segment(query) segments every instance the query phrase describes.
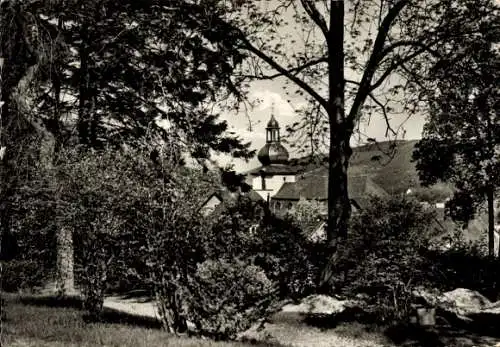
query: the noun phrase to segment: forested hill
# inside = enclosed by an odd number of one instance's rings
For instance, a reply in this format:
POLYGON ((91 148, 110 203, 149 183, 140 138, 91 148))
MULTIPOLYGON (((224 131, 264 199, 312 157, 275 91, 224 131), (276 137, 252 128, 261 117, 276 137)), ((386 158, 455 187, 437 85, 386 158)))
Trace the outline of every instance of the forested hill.
MULTIPOLYGON (((417 171, 416 172, 415 164, 412 160, 412 156, 417 140, 407 141, 401 140, 399 141, 391 141, 369 144, 353 148, 353 154, 351 158, 349 171, 351 175, 368 175, 379 185, 390 194, 398 194, 405 193, 409 188, 422 194, 431 196, 435 199, 440 200, 452 194, 451 187, 445 184, 439 184, 430 189, 425 189, 421 188, 417 171)), ((327 166, 327 158, 323 157, 315 160, 312 163, 309 157, 291 160, 291 165, 303 166, 307 171, 322 167, 326 170, 327 166)))

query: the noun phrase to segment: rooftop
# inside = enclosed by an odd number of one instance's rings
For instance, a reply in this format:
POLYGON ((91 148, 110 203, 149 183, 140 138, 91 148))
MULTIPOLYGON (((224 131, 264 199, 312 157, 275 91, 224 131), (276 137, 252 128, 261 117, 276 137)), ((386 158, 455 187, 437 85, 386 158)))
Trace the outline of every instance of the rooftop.
MULTIPOLYGON (((272 199, 279 200, 299 200, 300 198, 311 199, 315 199, 320 201, 324 201, 328 199, 328 176, 319 170, 315 173, 305 173, 302 178, 295 182, 285 182, 277 194, 272 197, 272 199)), ((381 196, 386 196, 389 194, 375 183, 367 176, 348 176, 348 190, 350 199, 354 200, 361 206, 370 195, 381 196)))
POLYGON ((263 173, 269 175, 294 175, 299 173, 304 169, 300 167, 284 164, 270 164, 272 165, 260 166, 245 173, 248 175, 259 176, 263 173))

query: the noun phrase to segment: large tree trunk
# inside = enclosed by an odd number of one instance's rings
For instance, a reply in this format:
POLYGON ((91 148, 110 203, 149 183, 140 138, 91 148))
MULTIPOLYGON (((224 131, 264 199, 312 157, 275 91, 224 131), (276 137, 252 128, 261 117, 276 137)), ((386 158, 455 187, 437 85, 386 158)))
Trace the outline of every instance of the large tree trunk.
POLYGON ((56 278, 56 291, 58 295, 63 296, 71 294, 75 292, 74 279, 74 265, 73 234, 71 228, 64 226, 58 226, 56 234, 56 247, 57 255, 56 278))
POLYGON ((82 41, 80 45, 80 70, 79 93, 79 104, 78 127, 79 143, 88 146, 95 147, 97 139, 96 129, 97 127, 97 121, 95 113, 95 90, 93 83, 91 72, 92 63, 90 53, 90 42, 91 36, 89 30, 89 23, 83 22, 81 28, 80 33, 82 41))
POLYGON ((348 167, 351 151, 349 144, 349 136, 331 142, 330 148, 329 171, 328 198, 328 216, 327 239, 327 246, 329 257, 321 277, 321 286, 326 291, 331 291, 333 288, 332 278, 339 253, 339 248, 344 245, 347 237, 348 229, 348 224, 351 213, 351 207, 348 192, 348 167))
POLYGON ((495 257, 495 229, 494 231, 495 223, 495 218, 494 213, 495 215, 494 202, 494 188, 490 185, 487 192, 488 220, 488 252, 490 257, 495 257))
POLYGON ((330 24, 329 36, 327 41, 329 57, 328 63, 329 67, 329 107, 327 111, 329 116, 330 130, 329 163, 328 206, 328 214, 327 237, 329 258, 321 276, 320 287, 325 291, 331 291, 333 284, 331 280, 334 273, 334 267, 337 259, 339 248, 346 238, 351 210, 348 194, 347 183, 347 173, 351 150, 349 143, 353 126, 346 120, 344 98, 344 1, 331 1, 330 24))

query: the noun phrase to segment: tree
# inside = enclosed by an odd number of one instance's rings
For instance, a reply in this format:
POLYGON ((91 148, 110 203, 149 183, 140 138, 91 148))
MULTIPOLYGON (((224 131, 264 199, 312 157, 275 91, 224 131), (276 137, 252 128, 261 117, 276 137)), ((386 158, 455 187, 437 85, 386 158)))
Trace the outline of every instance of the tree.
MULTIPOLYGON (((223 36, 196 22, 185 20, 184 0, 164 1, 129 1, 123 2, 81 0, 66 2, 55 1, 27 2, 21 5, 25 18, 36 18, 35 22, 25 23, 26 29, 44 33, 43 39, 37 47, 34 42, 30 48, 38 58, 44 57, 46 63, 37 65, 32 93, 34 107, 46 128, 60 141, 68 141, 68 117, 76 130, 77 142, 96 148, 111 143, 132 142, 153 132, 162 138, 173 137, 196 156, 207 157, 210 149, 248 158, 248 148, 235 136, 226 132, 227 124, 218 120, 211 103, 224 101, 238 90, 229 79, 232 70, 241 63, 242 57, 238 51, 224 43, 223 36), (167 122, 177 131, 167 131, 157 125, 158 118, 167 122), (199 136, 200 127, 211 136, 199 136), (50 48, 50 56, 44 53, 50 48)), ((204 6, 200 6, 201 16, 210 17, 204 6)))
POLYGON ((430 113, 424 129, 423 139, 417 144, 414 155, 421 179, 427 185, 435 183, 439 180, 453 183, 456 189, 453 197, 447 204, 448 211, 455 220, 467 222, 473 217, 478 208, 486 202, 488 214, 488 223, 489 255, 494 256, 495 195, 500 185, 500 123, 498 119, 499 101, 499 91, 498 86, 500 62, 500 53, 495 46, 498 42, 499 31, 498 24, 500 18, 498 10, 492 11, 486 7, 480 8, 462 7, 456 9, 458 16, 449 16, 448 23, 449 27, 465 24, 454 20, 473 12, 482 12, 484 18, 479 22, 476 34, 454 38, 438 50, 449 52, 428 71, 432 76, 434 88, 426 94, 430 109, 430 113))
MULTIPOLYGON (((304 131, 307 136, 326 139, 329 154, 328 227, 327 237, 332 256, 324 272, 322 283, 326 284, 331 277, 337 246, 342 244, 346 237, 351 210, 349 202, 347 172, 352 151, 350 145, 351 138, 362 120, 366 120, 377 109, 387 122, 387 132, 397 136, 398 131, 391 127, 390 116, 401 112, 410 115, 418 110, 420 76, 416 73, 423 59, 433 61, 439 54, 435 49, 452 36, 459 36, 464 33, 459 26, 452 31, 441 25, 449 12, 457 3, 478 4, 468 0, 419 1, 407 0, 381 1, 358 1, 348 2, 337 0, 326 1, 312 0, 267 2, 238 0, 227 4, 227 15, 219 21, 211 21, 211 26, 220 27, 240 50, 248 53, 250 57, 245 69, 235 78, 266 79, 283 78, 294 86, 296 94, 304 95, 309 104, 308 109, 303 110, 304 121, 294 129, 304 131), (295 26, 285 20, 290 17, 295 26)), ((479 14, 461 20, 478 23, 479 14)), ((493 6, 492 1, 481 1, 487 6, 493 6)), ((313 147, 319 142, 311 141, 313 147)))
MULTIPOLYGON (((0 29, 1 48, 0 55, 5 59, 4 70, 8 72, 2 81, 2 146, 10 140, 2 171, 2 226, 9 224, 9 198, 14 197, 21 182, 16 181, 30 166, 33 162, 51 166, 55 152, 65 145, 81 144, 89 148, 101 149, 110 144, 118 147, 125 143, 130 146, 153 146, 159 142, 169 142, 175 149, 177 155, 188 153, 196 158, 207 159, 212 151, 230 153, 235 156, 247 158, 253 154, 242 140, 227 131, 228 127, 213 110, 213 102, 229 98, 238 90, 230 79, 231 71, 242 62, 242 55, 225 41, 224 35, 187 18, 184 9, 187 1, 127 1, 123 2, 82 0, 72 1, 24 1, 12 0, 2 2, 0 29), (169 124, 168 129, 159 125, 159 118, 169 124)), ((71 231, 61 228, 57 238, 60 242, 59 250, 70 249, 71 231)), ((60 254, 60 264, 68 264, 60 273, 70 274, 71 262, 61 260, 71 258, 71 253, 60 254)), ((198 15, 208 20, 212 14, 201 4, 198 15)))

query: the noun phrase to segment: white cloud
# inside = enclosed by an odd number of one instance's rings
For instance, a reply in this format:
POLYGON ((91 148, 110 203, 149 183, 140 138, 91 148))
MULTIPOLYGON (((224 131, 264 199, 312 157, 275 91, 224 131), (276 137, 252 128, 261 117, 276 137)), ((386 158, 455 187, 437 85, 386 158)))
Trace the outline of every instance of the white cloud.
POLYGON ((269 90, 259 90, 251 93, 250 98, 253 101, 260 101, 256 108, 256 112, 260 112, 267 111, 269 115, 274 109, 274 113, 277 118, 281 119, 288 118, 292 118, 296 116, 295 110, 289 102, 283 98, 283 96, 276 92, 273 92, 269 90))

